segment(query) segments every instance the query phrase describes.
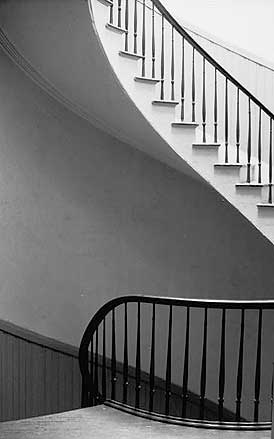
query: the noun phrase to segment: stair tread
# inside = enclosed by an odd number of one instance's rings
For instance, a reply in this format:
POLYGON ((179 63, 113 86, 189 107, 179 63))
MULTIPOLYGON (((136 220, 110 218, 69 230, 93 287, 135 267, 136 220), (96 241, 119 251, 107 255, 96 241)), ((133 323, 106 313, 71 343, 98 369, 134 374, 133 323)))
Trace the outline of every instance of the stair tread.
POLYGON ((107 6, 113 6, 113 2, 110 0, 98 0, 99 2, 107 6))
POLYGON ((257 188, 257 187, 261 188, 265 186, 263 183, 258 183, 253 182, 249 183, 236 183, 236 187, 244 187, 257 188))
POLYGON ((125 50, 119 52, 119 54, 120 56, 127 57, 138 60, 139 59, 145 58, 142 56, 144 55, 133 53, 135 52, 123 51, 125 50))
POLYGON ((111 23, 107 23, 106 26, 107 29, 112 30, 116 32, 123 33, 127 33, 127 30, 126 29, 115 25, 111 23))
POLYGON ((148 77, 136 76, 135 76, 134 80, 138 82, 147 82, 152 84, 156 84, 156 83, 160 82, 160 79, 148 77))
POLYGON ((171 100, 153 100, 152 103, 154 105, 171 106, 175 106, 179 104, 179 101, 171 100))
POLYGON ((200 142, 196 142, 192 144, 193 147, 199 149, 197 148, 204 149, 218 149, 221 145, 220 143, 208 142, 209 143, 200 142))
POLYGON ((189 127, 193 126, 194 127, 198 127, 199 125, 198 123, 194 122, 173 122, 171 125, 174 127, 189 127))
POLYGON ((213 165, 216 167, 228 167, 226 168, 233 167, 241 167, 245 165, 238 163, 217 163, 213 165))

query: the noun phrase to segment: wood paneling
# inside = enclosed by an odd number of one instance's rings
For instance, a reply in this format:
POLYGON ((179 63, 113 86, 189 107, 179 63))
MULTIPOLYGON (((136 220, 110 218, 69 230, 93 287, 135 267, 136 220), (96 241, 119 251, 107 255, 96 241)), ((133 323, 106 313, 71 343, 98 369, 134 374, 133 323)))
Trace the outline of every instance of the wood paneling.
POLYGON ((81 378, 78 364, 77 349, 43 337, 4 322, 0 322, 0 421, 12 420, 75 409, 80 407, 81 378))

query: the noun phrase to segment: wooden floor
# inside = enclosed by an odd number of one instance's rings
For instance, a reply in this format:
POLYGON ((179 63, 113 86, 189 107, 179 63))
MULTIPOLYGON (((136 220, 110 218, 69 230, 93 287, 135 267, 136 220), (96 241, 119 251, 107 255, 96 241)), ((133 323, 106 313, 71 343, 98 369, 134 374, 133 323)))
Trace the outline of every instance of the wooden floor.
POLYGON ((270 439, 271 431, 247 432, 212 430, 177 426, 149 420, 125 413, 111 407, 102 405, 96 407, 70 411, 52 415, 16 421, 4 422, 0 424, 0 438, 3 439, 68 439, 138 439, 173 439, 177 438, 192 439, 200 438, 205 439, 270 439))

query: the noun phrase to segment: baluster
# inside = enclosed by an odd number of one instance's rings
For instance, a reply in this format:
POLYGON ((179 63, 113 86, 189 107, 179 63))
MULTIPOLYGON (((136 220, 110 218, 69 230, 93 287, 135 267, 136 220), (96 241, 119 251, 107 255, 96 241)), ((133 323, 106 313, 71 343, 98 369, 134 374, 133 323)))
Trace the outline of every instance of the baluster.
POLYGON ((121 0, 118 0, 118 27, 121 27, 121 8, 122 10, 121 5, 121 0))
POLYGON ((171 359, 172 351, 172 305, 170 305, 169 310, 169 319, 168 340, 167 356, 166 367, 166 378, 165 399, 165 413, 167 417, 169 415, 169 411, 171 392, 171 363, 172 357, 171 359))
POLYGON ((137 4, 137 0, 135 0, 134 5, 134 53, 137 54, 137 31, 138 21, 137 4))
POLYGON ((236 163, 239 163, 240 161, 240 104, 239 93, 240 91, 238 87, 237 89, 237 99, 236 118, 236 163))
POLYGON ((162 14, 162 38, 161 57, 161 90, 160 99, 163 100, 164 100, 164 81, 165 63, 165 47, 164 28, 164 17, 162 14))
POLYGON ((206 74, 205 67, 205 58, 203 58, 203 87, 202 106, 202 121, 203 139, 204 144, 206 141, 206 79, 205 72, 206 74))
POLYGON ((272 371, 271 388, 271 409, 270 418, 272 421, 273 411, 273 401, 274 393, 273 395, 274 389, 274 362, 272 365, 272 371))
POLYGON ((207 362, 207 316, 208 312, 207 308, 205 308, 204 313, 204 321, 203 340, 202 361, 201 367, 200 388, 200 419, 204 419, 204 404, 205 400, 206 384, 207 362))
POLYGON ((247 153, 247 183, 250 183, 251 181, 251 101, 249 97, 248 104, 248 134, 247 153))
POLYGON ((103 343, 102 362, 102 395, 104 401, 106 398, 106 324, 105 319, 104 317, 103 324, 103 343))
POLYGON ((269 152, 269 191, 268 202, 271 203, 272 203, 272 153, 272 120, 270 117, 270 135, 269 152))
POLYGON ((139 409, 140 403, 140 392, 141 388, 140 379, 141 357, 141 349, 140 345, 141 341, 140 324, 140 302, 138 302, 137 321, 137 332, 136 351, 136 355, 135 376, 135 381, 136 385, 135 394, 135 407, 139 409))
POLYGON ((128 43, 129 39, 128 38, 129 20, 129 6, 128 1, 130 0, 126 0, 125 5, 125 30, 126 28, 125 36, 125 51, 128 51, 129 48, 128 43))
POLYGON ((243 361, 244 345, 244 341, 245 319, 245 311, 246 310, 242 309, 241 314, 241 323, 240 340, 239 349, 238 364, 237 379, 236 400, 236 421, 239 422, 241 418, 241 401, 242 395, 243 373, 243 361))
POLYGON ((153 303, 152 318, 152 324, 151 345, 151 350, 150 365, 150 369, 149 388, 150 386, 149 395, 149 411, 152 412, 153 410, 154 400, 155 388, 154 390, 155 374, 155 303, 153 303))
POLYGON ((223 408, 224 400, 225 378, 225 355, 226 333, 226 309, 223 309, 222 316, 221 343, 220 356, 219 377, 219 394, 218 403, 219 401, 218 409, 218 413, 219 421, 223 421, 223 408))
POLYGON ((94 351, 93 335, 90 344, 90 371, 89 390, 88 400, 89 404, 87 405, 93 406, 94 404, 94 364, 93 349, 94 351))
POLYGON ((255 379, 255 385, 254 412, 254 422, 258 422, 259 414, 260 391, 261 375, 261 348, 262 326, 262 311, 261 307, 259 311, 258 324, 257 346, 256 364, 255 379))
POLYGON ((127 402, 128 382, 128 327, 127 320, 128 322, 127 309, 127 303, 125 303, 124 314, 124 351, 123 372, 123 403, 126 404, 127 402))
POLYGON ((185 104, 185 40, 183 36, 182 39, 182 66, 181 85, 181 119, 183 122, 185 114, 184 108, 185 104))
POLYGON ((225 163, 228 163, 229 158, 228 155, 228 80, 226 77, 225 86, 225 163))
POLYGON ((195 92, 196 94, 195 87, 195 49, 193 46, 192 59, 192 122, 195 122, 196 117, 195 114, 195 92))
POLYGON ((145 0, 143 0, 143 18, 142 37, 142 75, 144 78, 145 74, 145 67, 146 59, 145 61, 146 47, 146 7, 145 0))
POLYGON ((94 370, 95 368, 94 375, 94 387, 95 401, 95 405, 99 404, 99 399, 98 382, 99 382, 98 375, 98 328, 97 326, 95 337, 95 355, 94 370))
POLYGON ((261 167, 261 107, 259 110, 259 120, 258 137, 258 183, 260 183, 262 182, 261 167))
POLYGON ((218 141, 218 101, 217 82, 217 71, 215 67, 214 82, 214 142, 217 143, 218 141))
POLYGON ((152 4, 152 78, 155 78, 155 10, 154 1, 152 4))
POLYGON ((186 417, 186 411, 188 395, 188 384, 189 362, 189 342, 190 320, 190 310, 188 306, 187 309, 186 325, 185 334, 185 341, 184 362, 183 380, 182 393, 182 418, 186 417))
POLYGON ((110 24, 113 24, 113 17, 114 13, 113 15, 114 4, 114 0, 113 0, 111 5, 110 8, 110 24))
POLYGON ((171 100, 175 100, 175 95, 174 86, 175 82, 174 75, 175 75, 174 70, 175 69, 174 62, 174 28, 172 25, 171 47, 172 45, 171 50, 171 100))
POLYGON ((112 383, 111 390, 111 399, 114 400, 116 399, 116 383, 117 379, 116 374, 116 334, 115 315, 115 309, 113 309, 112 312, 112 347, 111 366, 111 379, 112 383))

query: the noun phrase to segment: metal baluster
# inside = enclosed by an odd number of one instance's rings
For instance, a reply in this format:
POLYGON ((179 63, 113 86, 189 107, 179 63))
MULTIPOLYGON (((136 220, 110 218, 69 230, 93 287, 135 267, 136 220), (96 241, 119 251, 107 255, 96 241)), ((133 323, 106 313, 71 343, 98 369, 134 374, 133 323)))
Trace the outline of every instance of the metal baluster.
POLYGON ((99 381, 98 374, 98 328, 97 326, 95 337, 95 355, 94 370, 95 368, 94 375, 94 387, 95 401, 95 405, 99 404, 99 394, 98 385, 99 381))
POLYGON ((185 40, 183 36, 182 39, 182 68, 181 87, 181 118, 182 122, 184 120, 185 112, 184 108, 185 104, 185 40))
POLYGON ((261 307, 259 311, 258 324, 257 346, 256 364, 255 379, 255 385, 254 412, 254 422, 258 422, 259 414, 260 391, 261 375, 261 348, 262 326, 262 311, 261 307))
POLYGON ((155 7, 153 2, 152 5, 152 78, 155 78, 155 7))
POLYGON ((125 5, 125 30, 126 28, 125 37, 125 51, 128 51, 129 48, 128 43, 129 39, 128 38, 129 18, 129 6, 128 1, 130 0, 126 0, 125 5))
POLYGON ((262 182, 261 165, 261 107, 259 110, 259 120, 258 137, 258 183, 260 183, 262 182))
POLYGON ((102 363, 102 395, 104 401, 106 398, 106 324, 105 319, 104 317, 103 324, 103 344, 102 363))
POLYGON ((195 114, 195 92, 196 94, 195 87, 195 49, 193 46, 192 59, 192 122, 195 122, 196 117, 195 114))
POLYGON ((269 151, 269 191, 268 202, 271 203, 272 203, 272 154, 273 156, 272 147, 272 120, 270 117, 270 134, 269 151))
POLYGON ((203 58, 203 87, 202 106, 202 121, 203 139, 204 144, 206 141, 206 78, 205 73, 206 75, 205 66, 205 58, 203 58))
POLYGON ((116 374, 116 334, 115 315, 115 309, 113 309, 112 312, 112 347, 111 366, 111 379, 112 383, 111 390, 111 399, 114 400, 116 399, 116 383, 117 379, 116 374))
POLYGON ((114 13, 113 15, 114 4, 114 0, 113 0, 111 5, 110 8, 110 24, 113 24, 113 17, 114 13))
POLYGON ((205 308, 204 313, 204 321, 203 340, 202 361, 201 367, 200 388, 200 419, 204 419, 204 404, 205 400, 206 384, 207 362, 207 316, 208 312, 207 308, 205 308))
POLYGON ((238 364, 237 379, 236 400, 236 421, 239 422, 241 418, 241 400, 242 396, 243 374, 243 361, 244 345, 244 341, 245 319, 245 311, 246 310, 242 309, 241 314, 241 323, 240 340, 239 349, 238 364))
POLYGON ((121 0, 118 0, 118 27, 121 27, 121 8, 122 10, 121 5, 121 0))
POLYGON ((251 181, 251 101, 249 97, 248 104, 248 134, 247 153, 247 183, 250 183, 251 181))
POLYGON ((175 75, 174 70, 175 69, 174 62, 174 28, 172 25, 171 47, 171 100, 175 100, 175 95, 174 86, 175 82, 174 75, 175 75))
POLYGON ((135 394, 135 407, 139 409, 140 403, 140 393, 141 387, 140 378, 141 358, 141 349, 140 345, 141 341, 140 324, 140 302, 138 302, 137 321, 137 332, 136 351, 136 355, 135 376, 135 381, 136 385, 135 394))
POLYGON ((161 90, 160 99, 163 100, 164 100, 164 82, 165 64, 165 47, 164 28, 164 17, 162 14, 162 38, 161 57, 161 90))
POLYGON ((224 400, 225 378, 225 356, 226 334, 226 309, 223 309, 222 315, 222 319, 221 340, 220 361, 219 372, 219 384, 218 413, 219 421, 223 421, 223 408, 224 400))
POLYGON ((153 411, 154 401, 155 387, 154 389, 155 377, 155 303, 153 303, 152 316, 152 324, 151 345, 151 349, 150 366, 149 391, 149 411, 151 412, 153 411))
POLYGON ((134 7, 134 53, 137 54, 137 31, 138 21, 137 4, 137 0, 135 0, 134 7))
POLYGON ((225 86, 225 163, 228 163, 229 158, 228 155, 228 80, 226 77, 225 86))
POLYGON ((185 341, 184 362, 183 380, 182 393, 182 418, 186 417, 186 411, 188 395, 188 384, 189 362, 189 342, 190 320, 190 310, 188 306, 187 309, 186 323, 185 336, 185 341))
POLYGON ((166 376, 165 397, 165 415, 167 416, 169 415, 169 411, 171 392, 171 369, 172 341, 172 305, 170 305, 169 310, 169 319, 168 340, 167 356, 166 367, 166 376))
POLYGON ((236 163, 239 163, 240 161, 240 104, 239 93, 240 91, 238 87, 237 89, 237 97, 236 120, 236 163))
POLYGON ((218 101, 217 82, 217 71, 215 67, 214 82, 214 142, 217 143, 218 141, 218 101))
POLYGON ((128 322, 127 307, 127 303, 125 303, 124 312, 124 351, 123 372, 123 403, 126 404, 127 402, 128 382, 128 325, 127 320, 128 322))
POLYGON ((143 0, 143 18, 142 37, 142 75, 144 78, 145 74, 145 67, 146 59, 145 61, 146 47, 146 7, 145 0, 143 0))

